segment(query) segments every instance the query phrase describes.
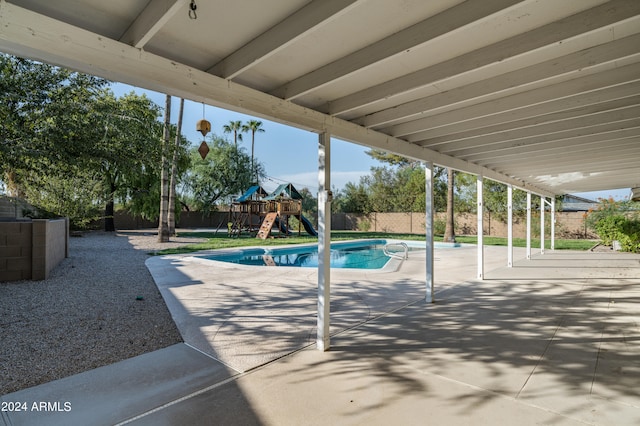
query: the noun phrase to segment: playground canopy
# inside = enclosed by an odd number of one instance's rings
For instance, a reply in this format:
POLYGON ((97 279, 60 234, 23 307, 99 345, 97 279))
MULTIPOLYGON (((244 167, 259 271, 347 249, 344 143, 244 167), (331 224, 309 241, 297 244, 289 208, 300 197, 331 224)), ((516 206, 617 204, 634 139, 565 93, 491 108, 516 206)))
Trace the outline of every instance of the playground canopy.
POLYGON ((236 202, 240 202, 240 203, 254 200, 259 199, 263 199, 269 194, 260 186, 256 185, 250 187, 245 193, 236 199, 236 202))
POLYGON ((302 200, 303 198, 302 196, 290 182, 286 184, 282 184, 277 187, 273 192, 264 198, 266 200, 274 200, 281 196, 285 196, 292 199, 298 200, 302 200))

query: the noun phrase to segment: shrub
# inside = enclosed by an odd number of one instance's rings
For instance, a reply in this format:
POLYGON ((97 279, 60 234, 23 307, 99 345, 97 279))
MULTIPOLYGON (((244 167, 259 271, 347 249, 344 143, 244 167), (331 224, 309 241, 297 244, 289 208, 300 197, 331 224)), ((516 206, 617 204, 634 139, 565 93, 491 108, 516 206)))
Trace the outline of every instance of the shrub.
POLYGON ((623 215, 616 215, 614 216, 606 216, 594 224, 594 228, 599 237, 605 245, 612 245, 613 240, 619 240, 623 229, 623 226, 627 220, 623 215))
POLYGON ((640 252, 640 217, 638 214, 638 204, 630 201, 615 201, 611 198, 607 199, 601 199, 597 209, 589 212, 585 219, 585 224, 594 230, 605 245, 611 245, 614 240, 620 241, 621 251, 636 252, 640 252))

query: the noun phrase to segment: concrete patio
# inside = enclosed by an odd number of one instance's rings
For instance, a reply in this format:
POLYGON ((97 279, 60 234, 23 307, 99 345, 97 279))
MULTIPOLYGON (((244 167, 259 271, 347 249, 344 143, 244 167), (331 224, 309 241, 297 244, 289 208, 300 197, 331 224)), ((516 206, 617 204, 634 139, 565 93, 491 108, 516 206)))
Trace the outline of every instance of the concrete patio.
POLYGON ((456 250, 436 250, 436 304, 424 304, 424 255, 412 255, 396 273, 332 272, 332 347, 328 353, 315 350, 316 271, 206 264, 187 255, 150 258, 148 264, 186 343, 2 397, 1 402, 59 402, 60 411, 1 412, 4 425, 68 424, 211 425, 440 424, 444 425, 549 424, 640 425, 640 329, 638 319, 640 296, 640 255, 616 253, 554 251, 524 261, 524 251, 517 249, 515 266, 507 269, 505 247, 486 247, 486 280, 476 281, 475 246, 456 250), (69 402, 71 409, 64 411, 64 402, 69 402))

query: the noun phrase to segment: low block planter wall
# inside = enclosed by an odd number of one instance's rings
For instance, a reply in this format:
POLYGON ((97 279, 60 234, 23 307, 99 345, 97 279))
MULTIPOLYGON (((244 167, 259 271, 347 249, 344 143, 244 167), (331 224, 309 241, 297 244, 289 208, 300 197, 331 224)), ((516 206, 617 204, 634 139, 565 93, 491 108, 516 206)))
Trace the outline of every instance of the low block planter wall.
POLYGON ((41 280, 48 278, 50 273, 64 258, 68 257, 69 237, 69 223, 67 218, 60 219, 35 219, 31 221, 7 221, 0 222, 0 281, 12 281, 28 279, 41 280))

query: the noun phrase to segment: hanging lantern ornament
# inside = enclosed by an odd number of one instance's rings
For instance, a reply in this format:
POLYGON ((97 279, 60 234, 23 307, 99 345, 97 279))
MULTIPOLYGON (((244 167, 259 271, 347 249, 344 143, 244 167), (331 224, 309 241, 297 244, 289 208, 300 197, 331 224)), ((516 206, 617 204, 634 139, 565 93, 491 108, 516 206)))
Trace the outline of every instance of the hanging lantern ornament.
MULTIPOLYGON (((200 132, 204 138, 211 129, 211 123, 204 118, 205 106, 203 102, 203 119, 199 120, 196 124, 196 130, 200 132)), ((202 141, 198 150, 203 160, 205 159, 207 155, 210 150, 208 146, 205 141, 202 141)))
POLYGON ((196 126, 196 130, 200 132, 203 136, 203 137, 207 135, 207 134, 211 129, 211 123, 205 119, 202 119, 197 122, 196 126))
POLYGON ((204 160, 210 150, 208 146, 205 141, 202 141, 201 145, 199 146, 198 151, 200 154, 202 159, 204 160))

